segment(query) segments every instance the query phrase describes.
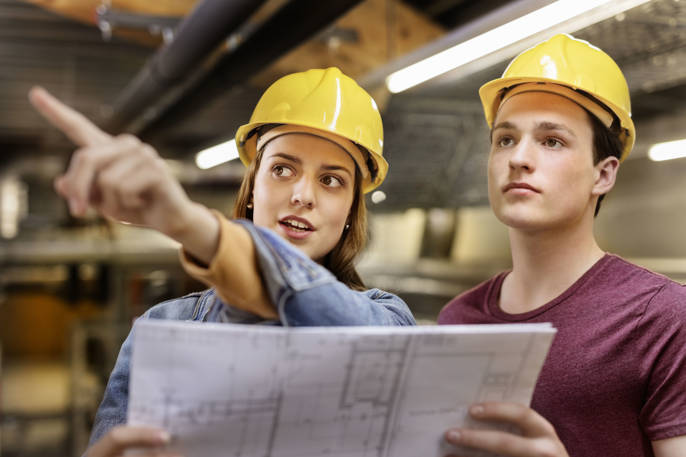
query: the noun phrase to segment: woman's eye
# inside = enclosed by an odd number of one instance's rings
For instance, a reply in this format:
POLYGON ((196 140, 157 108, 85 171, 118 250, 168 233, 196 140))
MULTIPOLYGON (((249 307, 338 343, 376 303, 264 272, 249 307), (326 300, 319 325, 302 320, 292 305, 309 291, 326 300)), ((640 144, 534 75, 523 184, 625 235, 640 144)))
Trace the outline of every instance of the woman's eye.
POLYGON ((325 175, 327 176, 322 177, 321 181, 325 186, 330 187, 339 187, 343 185, 343 181, 339 178, 335 176, 329 175, 325 175))
POLYGON ((289 177, 294 175, 293 170, 292 170, 288 167, 281 165, 275 165, 272 169, 272 174, 273 172, 274 176, 281 177, 289 177))

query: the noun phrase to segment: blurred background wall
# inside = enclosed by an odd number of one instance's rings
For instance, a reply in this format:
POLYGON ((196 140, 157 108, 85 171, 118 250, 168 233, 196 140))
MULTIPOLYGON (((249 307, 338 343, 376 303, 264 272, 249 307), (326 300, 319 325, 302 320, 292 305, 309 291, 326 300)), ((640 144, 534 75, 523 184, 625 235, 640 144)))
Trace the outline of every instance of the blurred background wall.
MULTIPOLYGON (((369 199, 371 240, 358 265, 366 283, 400 294, 410 305, 421 324, 431 324, 448 299, 510 266, 507 233, 488 208, 485 170, 489 138, 476 92, 481 83, 499 76, 509 59, 531 44, 526 38, 403 92, 391 93, 385 84, 386 77, 404 67, 554 2, 537 0, 504 1, 464 0, 264 1, 229 7, 214 42, 202 43, 209 33, 180 38, 179 23, 213 2, 118 0, 0 1, 0 456, 63 456, 80 454, 85 448, 92 420, 120 345, 134 318, 159 301, 204 288, 180 270, 176 244, 155 233, 104 221, 93 214, 74 220, 52 190, 52 180, 65 168, 74 147, 33 112, 25 97, 30 87, 39 83, 113 133, 130 131, 157 147, 193 199, 229 214, 244 169, 236 159, 205 170, 196 166, 196 152, 232 137, 237 127, 246 121, 261 92, 279 76, 293 71, 336 65, 355 78, 374 95, 385 117, 385 154, 391 166, 388 180, 369 199), (161 58, 162 49, 176 43, 180 47, 161 58)), ((686 158, 656 163, 647 157, 653 143, 684 138, 686 87, 686 1, 611 1, 577 20, 534 35, 536 41, 555 32, 570 32, 597 45, 614 57, 625 71, 631 90, 639 141, 632 155, 622 164, 617 185, 604 202, 597 223, 597 236, 604 248, 682 282, 686 281, 686 192, 686 158)))

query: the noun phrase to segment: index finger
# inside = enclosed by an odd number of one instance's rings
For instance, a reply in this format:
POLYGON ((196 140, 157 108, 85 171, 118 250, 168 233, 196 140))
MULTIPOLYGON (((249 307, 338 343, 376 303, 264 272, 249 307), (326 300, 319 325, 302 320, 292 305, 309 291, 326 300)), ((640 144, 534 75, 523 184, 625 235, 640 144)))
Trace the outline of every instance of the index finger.
POLYGON ((78 146, 92 146, 104 143, 112 137, 101 130, 83 115, 70 107, 63 103, 41 87, 33 87, 29 92, 29 99, 31 103, 43 117, 60 130, 78 146))

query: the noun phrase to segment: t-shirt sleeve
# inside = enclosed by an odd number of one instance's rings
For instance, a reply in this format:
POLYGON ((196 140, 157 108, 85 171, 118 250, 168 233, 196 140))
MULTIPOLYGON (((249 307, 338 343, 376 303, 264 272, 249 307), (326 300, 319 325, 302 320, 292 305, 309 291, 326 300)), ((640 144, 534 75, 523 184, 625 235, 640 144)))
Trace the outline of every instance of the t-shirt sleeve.
POLYGON ((647 378, 645 400, 640 415, 641 424, 647 436, 651 441, 686 435, 686 287, 675 283, 668 283, 651 299, 641 320, 636 328, 637 350, 643 351, 641 373, 647 378))
POLYGON ((245 311, 251 312, 264 318, 271 319, 277 318, 276 308, 271 304, 260 276, 255 248, 253 241, 247 230, 238 224, 231 222, 219 212, 212 210, 213 213, 220 223, 220 231, 218 249, 209 266, 200 264, 182 248, 180 255, 182 265, 186 272, 196 279, 214 288, 223 302, 245 311))

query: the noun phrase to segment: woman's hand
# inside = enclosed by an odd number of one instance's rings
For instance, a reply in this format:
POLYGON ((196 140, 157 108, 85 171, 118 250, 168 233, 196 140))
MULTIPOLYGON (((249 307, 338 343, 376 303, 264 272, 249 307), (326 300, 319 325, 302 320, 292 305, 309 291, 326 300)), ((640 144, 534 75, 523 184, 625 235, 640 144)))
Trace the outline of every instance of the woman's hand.
POLYGON ((470 408, 470 415, 477 420, 498 422, 515 426, 521 431, 521 435, 502 431, 467 429, 451 429, 446 432, 445 437, 446 441, 452 444, 493 452, 504 456, 519 457, 569 457, 564 446, 558 437, 553 427, 547 420, 530 408, 520 404, 500 402, 487 402, 475 405, 470 408))
POLYGON ((169 444, 170 440, 169 434, 163 430, 155 428, 143 427, 120 425, 113 428, 97 442, 87 449, 85 457, 119 457, 125 455, 125 451, 136 449, 136 456, 143 457, 149 456, 162 457, 173 457, 178 455, 165 450, 165 446, 169 444))
POLYGON ((80 148, 72 156, 67 172, 55 180, 55 190, 67 200, 72 216, 83 216, 90 205, 108 219, 155 229, 181 242, 186 250, 202 262, 209 264, 216 250, 219 233, 219 223, 208 209, 191 201, 164 161, 153 148, 131 135, 125 134, 114 137, 101 130, 81 114, 62 103, 42 88, 35 87, 30 91, 29 98, 34 107, 51 123, 60 130, 80 148))

